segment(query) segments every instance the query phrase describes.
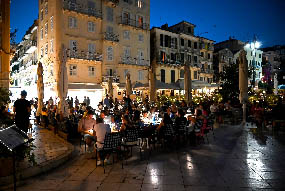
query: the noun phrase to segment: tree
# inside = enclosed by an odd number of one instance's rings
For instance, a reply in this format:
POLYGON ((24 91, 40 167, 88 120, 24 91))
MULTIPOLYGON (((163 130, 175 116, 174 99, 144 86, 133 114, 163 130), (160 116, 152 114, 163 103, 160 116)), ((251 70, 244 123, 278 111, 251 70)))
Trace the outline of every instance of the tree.
POLYGON ((6 88, 0 87, 0 106, 6 106, 8 104, 10 100, 9 96, 10 94, 8 89, 6 88))
POLYGON ((220 89, 220 92, 223 98, 223 100, 234 99, 234 100, 238 100, 239 96, 239 67, 238 63, 233 63, 228 66, 226 66, 223 72, 220 72, 218 77, 219 77, 221 81, 221 85, 222 89, 220 89))
POLYGON ((15 45, 16 43, 16 37, 18 30, 19 29, 16 29, 12 32, 10 32, 10 43, 11 45, 15 45))

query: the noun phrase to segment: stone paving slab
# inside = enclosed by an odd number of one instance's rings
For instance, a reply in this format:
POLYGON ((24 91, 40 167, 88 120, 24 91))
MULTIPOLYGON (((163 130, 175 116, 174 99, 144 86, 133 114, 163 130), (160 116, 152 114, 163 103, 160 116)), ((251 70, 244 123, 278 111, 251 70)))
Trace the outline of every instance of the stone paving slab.
MULTIPOLYGON (((90 158, 83 152, 77 157, 49 173, 38 177, 27 180, 25 185, 18 188, 19 191, 31 191, 35 190, 39 191, 43 190, 56 191, 62 190, 77 191, 101 190, 108 191, 147 191, 151 190, 174 191, 198 190, 207 191, 216 190, 220 191, 275 190, 285 190, 285 167, 284 163, 285 153, 285 145, 277 139, 271 136, 253 134, 248 130, 240 126, 221 126, 215 130, 215 139, 209 133, 210 144, 202 144, 195 147, 191 146, 184 147, 177 150, 173 149, 164 150, 159 148, 153 152, 148 160, 139 161, 139 153, 134 152, 134 156, 128 160, 122 170, 120 162, 107 166, 105 175, 102 167, 96 167, 95 160, 90 158), (266 142, 261 140, 266 136, 266 142)), ((79 151, 84 149, 76 147, 79 151)), ((148 156, 146 151, 143 155, 148 156)))
MULTIPOLYGON (((21 184, 21 180, 46 172, 56 167, 66 161, 70 158, 74 150, 74 146, 63 139, 54 134, 53 132, 43 128, 34 125, 32 132, 29 133, 29 136, 34 139, 33 143, 35 147, 33 151, 35 157, 36 165, 33 166, 30 162, 26 159, 17 163, 17 179, 21 184)), ((5 185, 13 183, 13 179, 12 175, 7 177, 0 177, 0 186, 4 187, 5 185)))

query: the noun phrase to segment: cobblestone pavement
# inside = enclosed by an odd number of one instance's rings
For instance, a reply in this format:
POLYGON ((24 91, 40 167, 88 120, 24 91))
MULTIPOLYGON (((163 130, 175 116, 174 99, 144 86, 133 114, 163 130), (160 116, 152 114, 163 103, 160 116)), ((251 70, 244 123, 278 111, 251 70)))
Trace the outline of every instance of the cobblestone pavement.
POLYGON ((87 154, 81 154, 62 166, 48 173, 26 181, 25 184, 18 188, 19 191, 39 191, 43 190, 78 191, 110 190, 114 191, 121 190, 133 191, 140 190, 167 190, 171 191, 190 190, 272 190, 285 190, 285 147, 283 143, 271 136, 255 135, 239 126, 223 126, 215 130, 215 141, 209 133, 210 144, 205 143, 195 147, 189 147, 176 150, 163 150, 159 149, 153 152, 148 160, 140 161, 138 152, 128 160, 128 164, 121 170, 121 164, 117 163, 107 166, 105 175, 102 167, 96 167, 94 159, 88 159, 87 154))

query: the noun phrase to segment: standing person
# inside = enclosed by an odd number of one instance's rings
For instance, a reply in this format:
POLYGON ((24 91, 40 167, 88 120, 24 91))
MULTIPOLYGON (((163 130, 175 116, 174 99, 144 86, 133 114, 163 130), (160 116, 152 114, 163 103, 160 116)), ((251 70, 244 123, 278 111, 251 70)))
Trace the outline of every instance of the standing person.
POLYGON ((21 98, 15 101, 13 110, 15 114, 15 122, 18 128, 22 130, 27 133, 28 132, 28 128, 30 123, 29 124, 29 119, 31 111, 31 106, 30 102, 26 100, 27 93, 24 89, 22 92, 21 90, 21 98))
POLYGON ((75 99, 74 104, 75 102, 75 107, 78 106, 79 106, 79 101, 76 95, 75 99))
POLYGON ((91 98, 87 97, 86 102, 87 106, 91 105, 90 104, 90 99, 91 98))
POLYGON ((107 94, 103 102, 103 103, 106 107, 110 108, 110 105, 109 98, 108 94, 107 94))

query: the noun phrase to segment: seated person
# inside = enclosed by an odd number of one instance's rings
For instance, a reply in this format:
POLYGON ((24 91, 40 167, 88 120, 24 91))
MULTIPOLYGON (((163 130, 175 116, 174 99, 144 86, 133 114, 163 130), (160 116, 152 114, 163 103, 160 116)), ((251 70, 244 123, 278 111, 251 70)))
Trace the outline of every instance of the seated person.
POLYGON ((89 151, 91 151, 92 147, 92 141, 94 141, 95 140, 93 134, 93 130, 96 123, 96 122, 93 118, 94 113, 93 112, 92 110, 89 110, 87 113, 86 117, 83 117, 80 121, 78 125, 78 131, 82 134, 84 135, 84 140, 90 149, 89 151))
POLYGON ((164 116, 162 121, 157 128, 158 131, 161 131, 161 129, 164 129, 162 128, 169 124, 172 125, 173 123, 168 113, 164 113, 164 116))
POLYGON ((120 130, 122 132, 126 130, 126 129, 130 129, 131 127, 131 123, 128 115, 124 115, 122 118, 122 124, 120 130))
MULTIPOLYGON (((103 123, 103 119, 99 117, 96 120, 96 124, 94 128, 94 137, 96 137, 96 147, 100 149, 103 148, 104 144, 104 141, 106 133, 111 133, 111 129, 110 129, 109 125, 103 123)), ((97 165, 101 165, 100 156, 98 151, 97 155, 98 159, 97 165)), ((108 160, 109 156, 106 156, 106 161, 108 160)))
POLYGON ((175 130, 178 131, 179 127, 182 125, 187 125, 187 121, 186 117, 183 116, 185 115, 182 109, 179 109, 177 113, 178 113, 178 116, 175 120, 175 130))

